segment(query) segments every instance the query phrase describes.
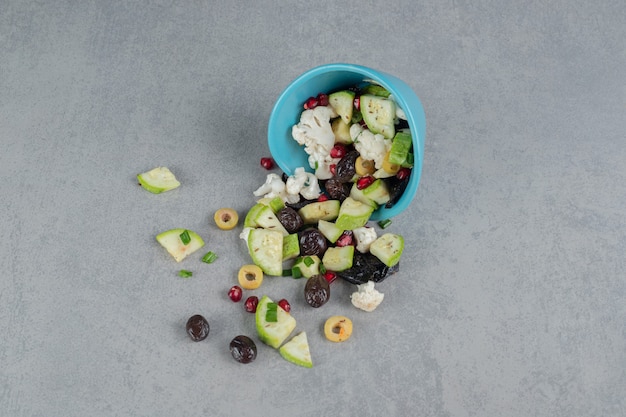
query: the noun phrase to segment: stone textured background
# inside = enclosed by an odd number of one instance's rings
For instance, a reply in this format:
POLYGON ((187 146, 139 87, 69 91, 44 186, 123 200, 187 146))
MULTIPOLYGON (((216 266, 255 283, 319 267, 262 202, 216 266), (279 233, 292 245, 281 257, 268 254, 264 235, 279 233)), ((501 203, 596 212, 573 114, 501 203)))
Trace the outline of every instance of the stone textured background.
POLYGON ((0 271, 0 414, 4 416, 432 416, 622 416, 626 414, 626 48, 626 7, 623 1, 412 1, 152 1, 6 1, 0 7, 0 271), (390 230, 403 233, 407 245, 400 273, 379 285, 386 301, 372 314, 354 309, 349 302, 350 286, 335 282, 331 303, 317 311, 306 306, 300 294, 302 281, 268 277, 261 290, 274 298, 290 298, 299 328, 308 332, 316 367, 309 370, 291 365, 260 342, 258 359, 246 367, 231 360, 227 343, 238 334, 255 335, 253 317, 225 298, 240 265, 250 260, 237 232, 220 232, 211 221, 214 210, 229 205, 245 213, 265 175, 257 161, 268 154, 265 129, 274 100, 292 79, 311 67, 332 61, 366 65, 396 75, 412 86, 424 104, 428 123, 422 181, 413 205, 394 220, 390 230), (198 231, 220 259, 207 266, 194 257, 178 266, 153 239, 159 231, 181 226, 198 231), (171 167, 183 184, 179 189, 156 197, 138 188, 134 175, 159 165, 171 167), (356 328, 349 342, 335 346, 323 338, 320 324, 333 313, 351 316, 356 328), (198 312, 211 321, 210 339, 194 344, 184 333, 184 322, 198 312), (175 276, 180 267, 196 272, 187 281, 175 276))

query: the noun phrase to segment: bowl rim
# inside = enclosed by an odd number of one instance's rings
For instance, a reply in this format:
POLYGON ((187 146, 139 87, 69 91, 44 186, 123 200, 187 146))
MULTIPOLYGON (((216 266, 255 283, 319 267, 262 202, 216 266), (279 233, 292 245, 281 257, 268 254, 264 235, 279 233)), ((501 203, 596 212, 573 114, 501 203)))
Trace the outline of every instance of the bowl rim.
MULTIPOLYGON (((423 156, 426 127, 424 110, 420 100, 411 87, 402 80, 390 74, 363 65, 337 62, 324 64, 311 68, 294 78, 282 91, 276 100, 270 115, 268 127, 268 143, 271 154, 276 141, 272 140, 275 122, 279 120, 278 114, 283 109, 282 105, 295 90, 316 77, 332 72, 344 72, 356 74, 362 77, 364 81, 371 81, 385 87, 392 95, 394 100, 406 115, 411 133, 416 163, 415 162, 409 182, 404 192, 409 198, 401 197, 399 201, 390 208, 382 206, 375 210, 370 219, 371 221, 387 219, 396 216, 405 210, 415 198, 421 177, 423 162, 423 156), (407 101, 407 91, 412 97, 407 101), (399 90, 400 86, 405 89, 401 94, 399 90)), ((290 167, 284 165, 284 161, 279 158, 275 160, 281 169, 288 174, 292 173, 290 167)), ((305 170, 313 172, 307 163, 305 170)))

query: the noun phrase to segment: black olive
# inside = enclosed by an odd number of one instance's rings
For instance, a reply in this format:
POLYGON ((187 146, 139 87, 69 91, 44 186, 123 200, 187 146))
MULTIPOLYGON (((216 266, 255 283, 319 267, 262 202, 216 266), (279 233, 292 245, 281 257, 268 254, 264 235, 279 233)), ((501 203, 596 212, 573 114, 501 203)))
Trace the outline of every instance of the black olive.
POLYGON ((409 176, 401 180, 394 176, 386 180, 389 191, 390 196, 390 200, 386 203, 385 208, 391 208, 400 198, 404 192, 408 184, 409 180, 409 176))
POLYGON ((363 253, 355 251, 353 259, 353 266, 347 270, 336 272, 337 276, 353 284, 359 285, 365 283, 370 280, 377 282, 383 281, 386 278, 399 270, 399 263, 390 268, 383 263, 375 256, 370 253, 363 253))
POLYGON ((277 217, 280 222, 285 228, 289 233, 294 233, 303 227, 304 223, 302 218, 295 209, 289 207, 285 207, 277 212, 277 217))
POLYGON ((345 200, 350 194, 350 184, 342 181, 334 177, 326 181, 325 185, 325 189, 330 198, 341 201, 345 200))
POLYGON ((253 340, 248 337, 243 335, 239 335, 233 339, 230 343, 230 350, 231 354, 236 361, 240 363, 246 364, 254 361, 257 355, 257 349, 256 345, 253 340))
POLYGON ((342 182, 350 182, 356 173, 356 160, 359 155, 359 151, 353 150, 347 153, 336 165, 335 174, 335 178, 342 182))
POLYGON ((330 286, 324 275, 318 274, 308 278, 305 286, 304 293, 306 302, 312 307, 317 308, 326 303, 330 297, 330 286))
POLYGON ((322 233, 317 229, 313 228, 309 228, 299 232, 300 255, 305 256, 317 255, 321 258, 327 249, 328 247, 328 243, 326 239, 322 233))
POLYGON ((210 329, 208 321, 201 315, 197 314, 189 318, 186 324, 186 330, 188 334, 193 341, 202 341, 208 336, 210 329))

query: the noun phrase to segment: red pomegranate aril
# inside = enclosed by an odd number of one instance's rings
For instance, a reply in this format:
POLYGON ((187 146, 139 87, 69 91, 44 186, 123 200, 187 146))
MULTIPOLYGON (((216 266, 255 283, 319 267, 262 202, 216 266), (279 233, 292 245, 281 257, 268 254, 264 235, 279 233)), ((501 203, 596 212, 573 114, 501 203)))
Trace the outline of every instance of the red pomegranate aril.
POLYGON ((336 247, 342 247, 352 245, 354 241, 352 231, 344 231, 344 233, 339 237, 335 243, 336 247))
POLYGON ((274 166, 274 162, 272 158, 267 157, 263 157, 260 161, 261 166, 267 170, 271 170, 274 166))
POLYGON ((285 299, 280 299, 277 304, 286 312, 289 313, 291 309, 290 303, 285 299))
POLYGON ((337 145, 334 145, 330 152, 330 156, 333 158, 343 158, 346 154, 347 152, 346 147, 340 144, 335 144, 337 145))
POLYGON ((326 271, 324 274, 324 278, 330 283, 332 283, 337 277, 336 273, 335 273, 331 271, 326 271))
POLYGON ((323 93, 319 93, 316 98, 317 98, 319 107, 320 106, 328 106, 329 102, 329 100, 328 95, 323 93))
POLYGON ((329 170, 332 175, 334 176, 336 172, 336 164, 330 164, 329 166, 329 170))
POLYGON ((259 301, 257 296, 249 296, 245 301, 245 309, 246 311, 251 313, 255 313, 258 305, 258 301, 259 301))
POLYGON ((228 293, 229 298, 234 302, 238 302, 241 300, 243 292, 242 288, 236 285, 232 287, 231 287, 228 293))
POLYGON ((329 200, 329 197, 325 194, 320 194, 320 195, 317 200, 319 202, 321 202, 329 200))
POLYGON ((309 97, 305 102, 303 107, 308 110, 309 109, 313 109, 318 106, 319 102, 319 100, 315 97, 309 97))
POLYGON ((364 176, 359 178, 357 181, 356 186, 357 184, 357 189, 362 190, 368 187, 375 181, 374 177, 367 175, 369 176, 364 176))
POLYGON ((402 168, 396 173, 396 177, 400 180, 403 180, 409 177, 411 173, 411 169, 405 167, 403 168, 402 168))
POLYGON ((355 97, 353 103, 354 107, 356 110, 360 110, 360 96, 356 96, 358 97, 355 97))

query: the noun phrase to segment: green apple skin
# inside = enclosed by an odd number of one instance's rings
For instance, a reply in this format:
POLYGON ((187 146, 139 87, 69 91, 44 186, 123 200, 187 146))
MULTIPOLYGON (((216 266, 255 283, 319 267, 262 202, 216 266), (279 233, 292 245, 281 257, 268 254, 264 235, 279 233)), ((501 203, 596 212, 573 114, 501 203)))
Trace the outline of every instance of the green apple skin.
POLYGON ((306 332, 303 331, 294 337, 282 346, 280 347, 279 352, 284 359, 296 365, 308 368, 312 368, 313 364, 307 337, 306 332))
POLYGON ((160 243, 177 262, 180 262, 189 255, 204 246, 204 241, 197 233, 187 229, 180 228, 176 228, 161 233, 156 236, 156 240, 160 243), (182 241, 180 236, 186 229, 190 238, 189 244, 185 245, 182 241))
POLYGON ((261 341, 270 346, 276 349, 285 341, 296 327, 296 320, 291 314, 286 312, 279 306, 277 308, 277 322, 267 322, 266 318, 267 308, 268 304, 274 302, 265 294, 259 301, 255 315, 255 321, 257 332, 261 341))

